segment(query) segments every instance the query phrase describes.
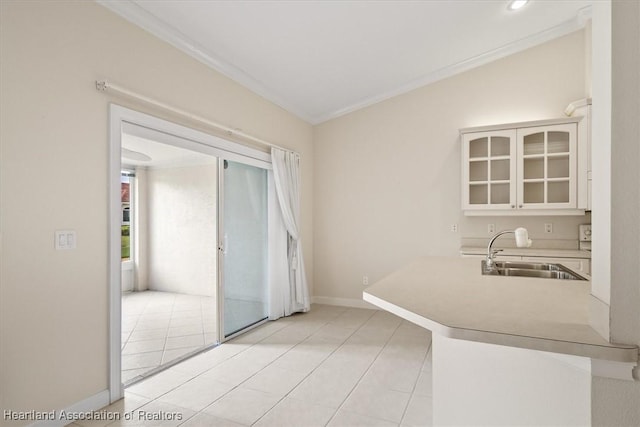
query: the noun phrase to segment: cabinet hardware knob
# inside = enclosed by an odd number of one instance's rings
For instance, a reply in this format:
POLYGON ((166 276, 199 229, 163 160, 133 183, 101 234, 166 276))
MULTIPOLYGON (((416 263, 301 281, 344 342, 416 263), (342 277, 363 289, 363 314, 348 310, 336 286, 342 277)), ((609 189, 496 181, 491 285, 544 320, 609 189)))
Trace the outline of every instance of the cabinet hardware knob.
POLYGON ((515 209, 515 205, 511 205, 512 210, 514 207, 515 209))
POLYGON ((523 208, 523 207, 522 203, 520 206, 519 204, 519 208, 523 208))

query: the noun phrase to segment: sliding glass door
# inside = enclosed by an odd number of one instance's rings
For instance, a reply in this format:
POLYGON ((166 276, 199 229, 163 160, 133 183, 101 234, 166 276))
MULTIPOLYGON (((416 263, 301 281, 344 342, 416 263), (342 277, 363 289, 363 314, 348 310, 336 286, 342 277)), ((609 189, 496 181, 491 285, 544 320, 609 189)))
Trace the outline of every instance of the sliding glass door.
POLYGON ((221 160, 220 175, 221 189, 220 240, 219 245, 220 263, 223 267, 220 272, 221 279, 223 340, 241 331, 266 319, 268 315, 267 302, 268 291, 267 286, 267 208, 268 181, 266 169, 228 160, 221 160))

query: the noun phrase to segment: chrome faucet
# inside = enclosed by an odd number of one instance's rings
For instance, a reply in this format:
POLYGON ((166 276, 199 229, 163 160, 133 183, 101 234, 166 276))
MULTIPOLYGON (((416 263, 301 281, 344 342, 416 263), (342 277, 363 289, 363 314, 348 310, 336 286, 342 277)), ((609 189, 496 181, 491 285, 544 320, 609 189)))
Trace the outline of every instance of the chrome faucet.
POLYGON ((492 246, 495 240, 502 235, 506 234, 511 233, 515 234, 515 238, 517 247, 530 247, 532 243, 531 238, 529 240, 527 228, 520 227, 513 230, 509 230, 501 231, 497 233, 491 238, 487 247, 487 256, 485 266, 485 270, 489 271, 493 270, 494 266, 494 258, 497 253, 502 251, 502 249, 493 250, 492 246))

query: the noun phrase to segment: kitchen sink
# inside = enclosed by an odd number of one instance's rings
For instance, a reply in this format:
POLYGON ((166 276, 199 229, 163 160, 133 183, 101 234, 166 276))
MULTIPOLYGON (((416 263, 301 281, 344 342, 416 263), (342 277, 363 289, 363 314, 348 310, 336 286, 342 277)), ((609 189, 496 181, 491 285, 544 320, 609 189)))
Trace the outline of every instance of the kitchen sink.
POLYGON ((563 267, 559 264, 551 263, 542 263, 524 262, 502 261, 494 261, 494 266, 498 268, 520 269, 533 270, 540 270, 561 271, 563 267))
POLYGON ((570 280, 587 280, 587 279, 560 264, 552 263, 536 263, 522 262, 500 261, 494 261, 494 266, 491 270, 487 270, 486 265, 486 260, 482 260, 481 267, 483 275, 523 277, 547 278, 551 279, 570 280))

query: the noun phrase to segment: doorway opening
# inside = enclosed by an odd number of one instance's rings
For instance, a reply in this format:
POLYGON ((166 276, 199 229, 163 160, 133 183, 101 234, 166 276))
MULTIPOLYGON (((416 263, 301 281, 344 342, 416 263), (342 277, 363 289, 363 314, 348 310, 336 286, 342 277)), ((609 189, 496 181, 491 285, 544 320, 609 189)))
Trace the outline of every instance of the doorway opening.
POLYGON ((111 105, 110 274, 110 389, 112 402, 122 397, 124 387, 267 321, 268 284, 268 200, 276 200, 270 174, 270 155, 247 147, 116 105, 111 105))
POLYGON ((122 132, 121 180, 122 218, 121 246, 122 268, 122 380, 125 385, 135 382, 180 359, 218 343, 216 290, 217 284, 217 157, 155 141, 134 134, 130 127, 122 132))

